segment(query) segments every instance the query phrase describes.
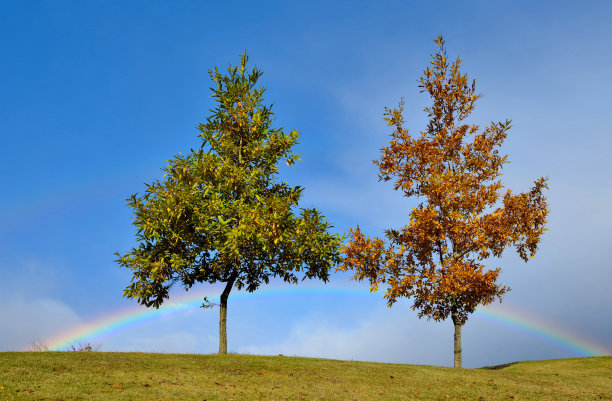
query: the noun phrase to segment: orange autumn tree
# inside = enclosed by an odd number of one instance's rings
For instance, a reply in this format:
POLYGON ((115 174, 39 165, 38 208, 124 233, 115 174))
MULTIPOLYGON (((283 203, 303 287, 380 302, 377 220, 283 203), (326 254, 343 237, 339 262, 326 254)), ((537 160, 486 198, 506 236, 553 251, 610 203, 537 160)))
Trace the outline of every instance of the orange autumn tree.
POLYGON ((400 297, 413 298, 413 310, 418 310, 419 316, 441 322, 450 316, 454 324, 454 367, 462 366, 461 329, 478 305, 486 305, 502 297, 510 288, 497 283, 501 268, 488 269, 483 262, 491 256, 501 257, 505 247, 514 246, 519 256, 526 262, 534 255, 545 228, 548 207, 543 191, 547 186, 545 178, 537 179, 529 192, 515 194, 509 189, 502 194, 501 169, 507 158, 498 152, 511 125, 509 121, 488 124, 481 131, 478 126, 462 123, 474 109, 475 102, 481 95, 475 93, 475 82, 469 83, 467 75, 460 73, 460 58, 449 64, 443 40, 440 36, 434 41, 440 48, 419 81, 419 87, 431 96, 433 104, 425 109, 430 120, 425 131, 413 138, 404 126, 403 101, 394 109, 385 109, 385 121, 394 128, 389 146, 383 148, 380 160, 373 162, 379 167, 379 180, 395 180, 394 188, 408 197, 415 196, 424 201, 409 213, 409 224, 400 229, 385 230, 386 239, 365 237, 358 227, 350 230, 351 235, 343 250, 345 257, 339 270, 354 270, 354 280, 369 280, 373 292, 382 284, 386 285, 385 297, 390 307, 400 297))

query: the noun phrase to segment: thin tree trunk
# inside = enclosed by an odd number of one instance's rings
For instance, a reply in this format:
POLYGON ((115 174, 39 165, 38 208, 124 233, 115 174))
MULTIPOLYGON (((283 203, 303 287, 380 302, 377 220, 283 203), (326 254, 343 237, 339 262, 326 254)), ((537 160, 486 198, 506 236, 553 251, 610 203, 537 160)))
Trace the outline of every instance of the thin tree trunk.
POLYGON ((227 301, 237 275, 233 274, 229 278, 227 282, 224 290, 220 298, 220 309, 219 332, 219 354, 227 354, 227 332, 226 328, 227 316, 227 301))
POLYGON ((452 318, 454 325, 454 368, 462 368, 462 358, 461 337, 461 333, 462 325, 460 322, 456 313, 452 313, 452 318))

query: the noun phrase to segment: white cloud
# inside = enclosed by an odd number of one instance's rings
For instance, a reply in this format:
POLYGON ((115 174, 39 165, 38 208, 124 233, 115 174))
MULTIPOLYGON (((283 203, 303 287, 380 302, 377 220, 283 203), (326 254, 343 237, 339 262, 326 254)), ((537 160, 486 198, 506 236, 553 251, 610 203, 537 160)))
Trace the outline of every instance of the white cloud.
POLYGON ((286 340, 277 344, 257 345, 246 345, 238 347, 238 352, 243 353, 271 355, 301 356, 323 358, 400 363, 442 365, 448 365, 451 358, 451 348, 439 345, 450 345, 448 327, 423 320, 418 320, 408 307, 398 305, 398 307, 380 309, 375 312, 356 320, 357 324, 351 327, 342 327, 334 322, 333 316, 313 315, 293 325, 286 340))
POLYGON ((11 272, 0 284, 0 297, 5 299, 24 298, 31 298, 33 293, 38 298, 46 298, 51 296, 58 288, 60 284, 58 280, 66 270, 64 265, 60 263, 51 263, 35 258, 30 258, 9 264, 5 262, 0 263, 0 271, 11 272))
POLYGON ((81 323, 79 316, 69 307, 60 301, 52 299, 36 299, 32 300, 4 300, 0 309, 0 319, 8 329, 0 331, 0 351, 16 351, 29 350, 34 341, 40 341, 44 343, 44 339, 53 336, 69 327, 75 326, 81 323))
MULTIPOLYGON (((193 333, 182 330, 172 330, 166 333, 157 333, 149 327, 144 330, 133 330, 128 334, 120 337, 103 340, 102 351, 137 352, 176 353, 198 353, 202 352, 202 341, 193 333)), ((208 339, 208 343, 212 339, 208 339)))
POLYGON ((33 342, 39 341, 44 343, 45 339, 52 337, 75 325, 81 324, 82 320, 76 312, 70 306, 58 299, 57 293, 59 285, 58 280, 64 268, 63 264, 51 263, 34 258, 30 258, 9 264, 5 262, 0 265, 0 269, 11 273, 0 285, 0 318, 6 328, 0 332, 0 351, 19 351, 31 349, 33 342))
MULTIPOLYGON (((370 227, 379 230, 406 224, 408 220, 408 213, 417 203, 403 197, 401 193, 392 191, 391 185, 385 185, 378 183, 375 177, 368 182, 357 183, 356 180, 330 180, 326 182, 311 183, 308 187, 304 201, 304 205, 308 206, 312 203, 329 215, 335 217, 334 224, 339 227, 343 222, 352 228, 358 223, 361 228, 370 227)), ((375 232, 376 235, 382 235, 382 232, 375 232)))
MULTIPOLYGON (((361 315, 358 310, 346 311, 342 319, 337 319, 338 310, 318 310, 294 322, 287 332, 267 341, 259 337, 243 339, 235 348, 239 353, 261 355, 279 355, 337 359, 409 364, 452 366, 453 358, 453 326, 451 321, 437 322, 417 318, 416 313, 410 309, 407 302, 401 302, 390 308, 380 305, 361 315)), ((565 349, 534 335, 495 324, 472 316, 462 329, 463 366, 471 368, 527 360, 563 358, 576 356, 565 349)), ((575 329, 580 337, 590 338, 589 328, 575 329)), ((545 311, 537 311, 534 316, 547 316, 545 311)), ((559 327, 572 327, 566 322, 560 322, 559 327)), ((555 332, 551 331, 547 336, 554 336, 555 332)))

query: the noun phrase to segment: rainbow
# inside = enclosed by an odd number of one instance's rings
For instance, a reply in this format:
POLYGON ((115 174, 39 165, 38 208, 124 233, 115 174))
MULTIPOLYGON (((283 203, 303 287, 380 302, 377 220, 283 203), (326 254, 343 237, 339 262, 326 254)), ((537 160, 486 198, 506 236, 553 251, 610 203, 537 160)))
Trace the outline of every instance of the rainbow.
MULTIPOLYGON (((111 313, 70 329, 46 340, 44 343, 48 346, 49 350, 58 351, 64 350, 73 345, 89 343, 93 344, 103 339, 131 329, 175 315, 185 314, 197 310, 202 305, 204 296, 212 302, 218 302, 218 297, 211 296, 211 291, 196 290, 182 295, 171 294, 169 299, 158 309, 141 306, 128 308, 111 313)), ((303 285, 296 287, 287 285, 283 287, 273 287, 263 288, 253 293, 238 291, 230 293, 229 303, 257 298, 260 299, 264 297, 327 296, 356 296, 361 297, 368 296, 377 297, 377 294, 371 294, 366 287, 360 288, 356 286, 346 287, 328 287, 303 285)))
POLYGON ((611 350, 602 345, 597 344, 578 335, 565 328, 560 327, 544 321, 541 317, 530 316, 525 312, 496 305, 491 307, 478 309, 472 318, 479 320, 509 329, 530 336, 564 351, 576 357, 601 356, 612 355, 611 350))
MULTIPOLYGON (((189 313, 199 309, 205 295, 213 301, 217 299, 208 292, 201 291, 191 291, 182 295, 173 294, 159 309, 142 307, 131 307, 111 313, 70 329, 54 337, 47 339, 46 343, 50 350, 58 351, 66 349, 75 344, 93 343, 131 329, 172 316, 189 313)), ((536 339, 577 357, 599 356, 612 355, 610 349, 560 327, 545 322, 540 318, 533 317, 521 311, 495 305, 491 307, 478 309, 471 318, 509 329, 536 339)), ((365 287, 358 287, 351 283, 345 287, 309 286, 303 285, 299 287, 290 286, 278 287, 272 286, 261 289, 254 293, 249 293, 242 291, 233 292, 230 296, 230 302, 275 297, 317 296, 370 297, 381 300, 380 294, 373 294, 365 287)))

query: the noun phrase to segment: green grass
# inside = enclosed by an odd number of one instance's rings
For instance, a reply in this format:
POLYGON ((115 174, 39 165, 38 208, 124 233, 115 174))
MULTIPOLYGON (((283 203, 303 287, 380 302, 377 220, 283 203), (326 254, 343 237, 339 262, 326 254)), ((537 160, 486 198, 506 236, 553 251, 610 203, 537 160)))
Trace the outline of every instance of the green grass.
POLYGON ((450 368, 275 356, 227 355, 195 355, 85 352, 0 352, 0 400, 213 400, 506 400, 612 400, 612 357, 600 357, 515 363, 504 367, 457 370, 450 368))

